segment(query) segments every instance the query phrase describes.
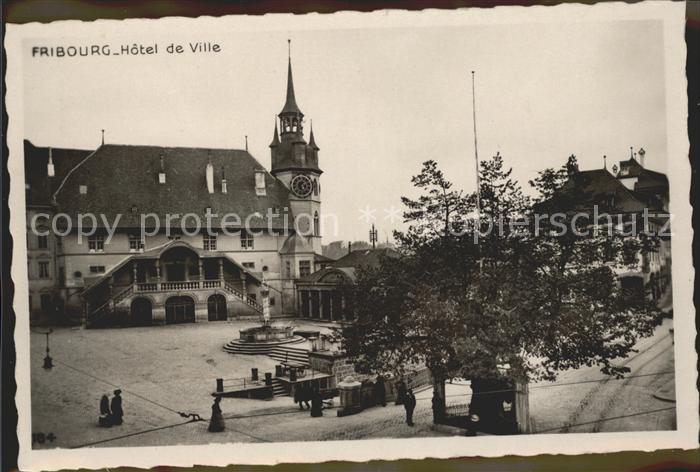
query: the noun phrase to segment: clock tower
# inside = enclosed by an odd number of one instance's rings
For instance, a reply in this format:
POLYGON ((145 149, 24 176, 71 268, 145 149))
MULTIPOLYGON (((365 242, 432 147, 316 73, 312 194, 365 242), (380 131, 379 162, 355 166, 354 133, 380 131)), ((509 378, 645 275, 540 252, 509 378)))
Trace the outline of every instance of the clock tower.
POLYGON ((315 142, 312 125, 310 130, 308 144, 304 137, 304 115, 298 107, 295 96, 290 56, 288 64, 288 72, 286 102, 276 121, 271 147, 271 174, 283 183, 291 192, 289 199, 297 231, 308 239, 317 254, 321 254, 320 212, 321 194, 320 177, 322 173, 318 165, 318 147, 315 142))

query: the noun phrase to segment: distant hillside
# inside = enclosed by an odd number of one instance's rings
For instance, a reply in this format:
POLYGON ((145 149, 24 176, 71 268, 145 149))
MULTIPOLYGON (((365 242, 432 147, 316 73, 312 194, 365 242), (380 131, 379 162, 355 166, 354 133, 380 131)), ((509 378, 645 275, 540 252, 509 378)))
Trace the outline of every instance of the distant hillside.
MULTIPOLYGON (((322 254, 325 256, 336 260, 344 256, 348 253, 348 243, 345 241, 335 241, 322 246, 322 254)), ((354 241, 352 244, 352 250, 371 249, 372 245, 365 241, 354 241)), ((395 245, 391 243, 382 242, 384 243, 377 243, 376 248, 390 248, 395 249, 395 245)))

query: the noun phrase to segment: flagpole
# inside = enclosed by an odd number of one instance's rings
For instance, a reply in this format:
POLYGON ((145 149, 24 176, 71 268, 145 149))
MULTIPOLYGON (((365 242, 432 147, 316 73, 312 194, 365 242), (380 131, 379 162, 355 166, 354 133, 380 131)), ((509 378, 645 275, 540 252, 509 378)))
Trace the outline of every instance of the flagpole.
POLYGON ((477 139, 476 116, 475 93, 475 72, 471 70, 472 86, 473 117, 474 152, 475 162, 476 193, 477 201, 477 216, 480 216, 481 205, 480 186, 479 164, 478 151, 477 139))

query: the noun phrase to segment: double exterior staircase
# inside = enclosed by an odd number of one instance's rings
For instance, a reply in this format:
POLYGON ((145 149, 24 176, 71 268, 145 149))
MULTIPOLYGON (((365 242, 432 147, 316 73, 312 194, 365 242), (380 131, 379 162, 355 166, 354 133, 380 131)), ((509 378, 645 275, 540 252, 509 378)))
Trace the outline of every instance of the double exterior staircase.
POLYGON ((258 303, 236 288, 226 280, 204 280, 202 281, 173 282, 149 283, 136 283, 129 286, 118 294, 114 295, 99 307, 90 312, 87 320, 89 325, 96 326, 109 323, 109 318, 113 311, 111 309, 132 295, 136 295, 142 293, 162 291, 185 290, 197 290, 201 289, 206 290, 217 288, 222 288, 233 296, 238 300, 244 303, 260 315, 263 315, 263 307, 258 303))

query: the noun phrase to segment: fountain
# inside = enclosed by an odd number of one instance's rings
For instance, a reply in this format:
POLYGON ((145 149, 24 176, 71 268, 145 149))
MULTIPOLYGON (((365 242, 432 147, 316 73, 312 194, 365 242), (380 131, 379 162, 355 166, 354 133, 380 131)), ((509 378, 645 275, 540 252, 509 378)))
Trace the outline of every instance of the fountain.
POLYGON ((271 323, 269 297, 270 290, 263 276, 262 285, 260 291, 262 299, 263 314, 262 325, 244 329, 239 331, 239 342, 244 343, 262 343, 271 344, 291 342, 295 339, 293 326, 279 326, 271 323))

